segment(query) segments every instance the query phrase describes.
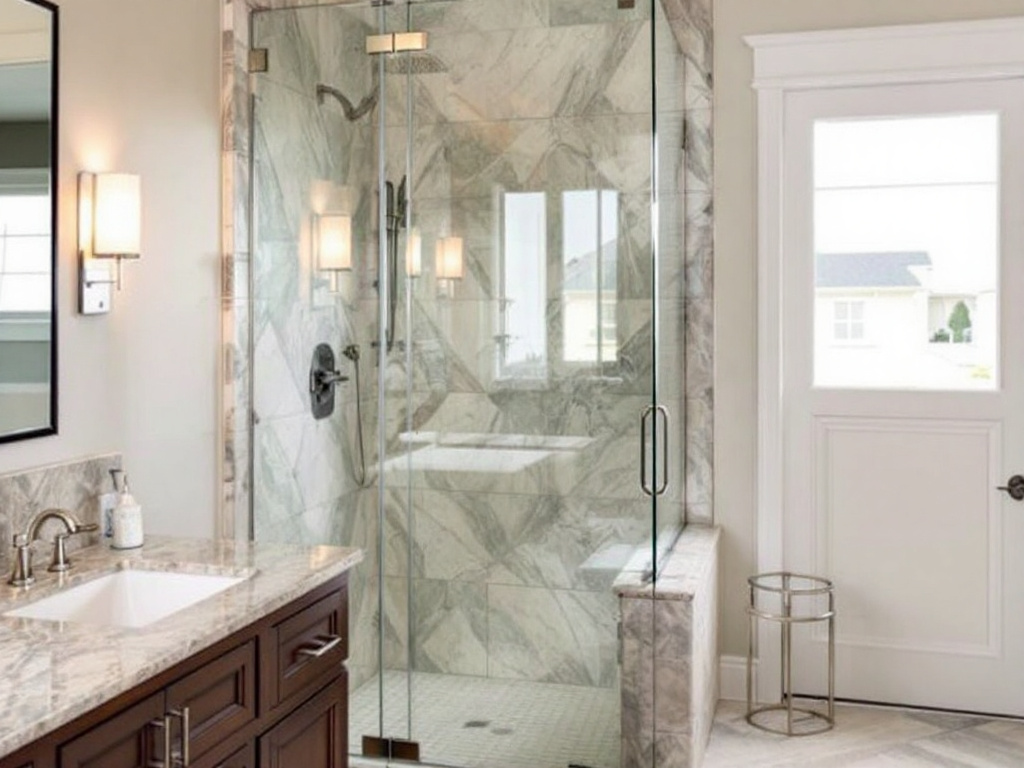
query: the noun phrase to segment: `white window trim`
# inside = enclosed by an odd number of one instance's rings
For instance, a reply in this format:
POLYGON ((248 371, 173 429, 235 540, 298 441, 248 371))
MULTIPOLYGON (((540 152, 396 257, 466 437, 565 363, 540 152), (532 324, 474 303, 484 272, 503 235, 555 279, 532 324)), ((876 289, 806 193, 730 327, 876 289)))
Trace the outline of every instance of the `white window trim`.
MULTIPOLYGON (((743 39, 753 51, 754 71, 753 87, 758 96, 758 330, 758 478, 757 541, 759 573, 783 569, 783 533, 782 326, 781 322, 782 196, 784 123, 787 95, 799 91, 847 87, 1024 78, 1024 17, 976 21, 748 36, 743 39)), ((779 691, 780 673, 777 664, 759 665, 756 687, 759 700, 773 700, 779 691)), ((777 660, 780 651, 778 634, 762 627, 758 637, 759 656, 777 660)))

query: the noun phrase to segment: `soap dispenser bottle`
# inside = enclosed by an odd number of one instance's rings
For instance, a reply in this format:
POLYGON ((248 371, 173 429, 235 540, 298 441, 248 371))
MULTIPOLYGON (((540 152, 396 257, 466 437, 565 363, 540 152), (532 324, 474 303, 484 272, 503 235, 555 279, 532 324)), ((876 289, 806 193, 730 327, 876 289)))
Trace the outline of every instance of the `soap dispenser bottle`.
POLYGON ((117 505, 112 514, 112 522, 113 534, 111 546, 115 549, 131 549, 141 547, 143 543, 143 524, 141 507, 130 493, 127 474, 124 475, 122 491, 117 505))

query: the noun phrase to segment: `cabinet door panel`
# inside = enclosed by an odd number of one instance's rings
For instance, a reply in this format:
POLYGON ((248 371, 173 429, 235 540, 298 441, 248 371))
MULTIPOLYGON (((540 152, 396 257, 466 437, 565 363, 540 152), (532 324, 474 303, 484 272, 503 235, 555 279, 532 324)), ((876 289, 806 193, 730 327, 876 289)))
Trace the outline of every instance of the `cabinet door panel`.
POLYGON ((200 759, 191 763, 192 768, 256 768, 255 751, 254 744, 250 743, 226 758, 218 761, 207 759, 200 759))
POLYGON ((188 706, 190 722, 190 751, 193 758, 199 757, 256 718, 255 668, 256 664, 255 642, 251 641, 223 655, 167 688, 167 707, 172 710, 181 710, 188 706))
POLYGON ((60 768, 146 768, 154 764, 161 764, 163 756, 158 744, 162 744, 162 736, 150 723, 163 717, 165 712, 164 697, 162 693, 150 697, 122 712, 113 718, 75 738, 60 748, 60 768))
POLYGON ((260 768, 345 768, 347 764, 347 717, 345 696, 347 692, 346 675, 342 676, 285 719, 260 739, 260 768))

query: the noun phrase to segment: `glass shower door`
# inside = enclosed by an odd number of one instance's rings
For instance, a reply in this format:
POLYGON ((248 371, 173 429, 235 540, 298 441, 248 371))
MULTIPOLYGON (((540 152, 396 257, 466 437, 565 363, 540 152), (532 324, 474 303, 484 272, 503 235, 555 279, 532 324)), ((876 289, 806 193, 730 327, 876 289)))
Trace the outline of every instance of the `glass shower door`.
MULTIPOLYGON (((385 568, 407 636, 406 660, 410 739, 418 743, 422 761, 435 764, 543 768, 620 766, 619 586, 648 580, 654 566, 656 510, 670 488, 664 442, 669 425, 656 409, 657 328, 681 327, 682 303, 667 301, 682 280, 658 287, 654 207, 653 2, 620 11, 611 3, 510 4, 501 0, 409 4, 394 10, 397 28, 404 13, 409 32, 425 33, 428 48, 388 58, 388 176, 409 178, 401 302, 405 310, 400 369, 408 400, 388 421, 402 424, 401 456, 387 485, 408 496, 391 507, 385 568)), ((662 510, 663 546, 669 545, 682 520, 681 503, 662 510)))

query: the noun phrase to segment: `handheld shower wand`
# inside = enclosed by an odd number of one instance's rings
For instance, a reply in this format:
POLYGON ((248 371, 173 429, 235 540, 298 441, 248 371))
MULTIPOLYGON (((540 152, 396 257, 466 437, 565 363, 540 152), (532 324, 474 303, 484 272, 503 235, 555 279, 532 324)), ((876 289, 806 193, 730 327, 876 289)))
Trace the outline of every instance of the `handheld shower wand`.
POLYGON ((406 189, 407 177, 403 175, 396 192, 393 183, 389 181, 385 183, 386 231, 388 290, 388 318, 385 336, 386 350, 389 354, 394 345, 395 325, 397 300, 398 258, 398 244, 400 231, 404 228, 408 202, 406 189))

